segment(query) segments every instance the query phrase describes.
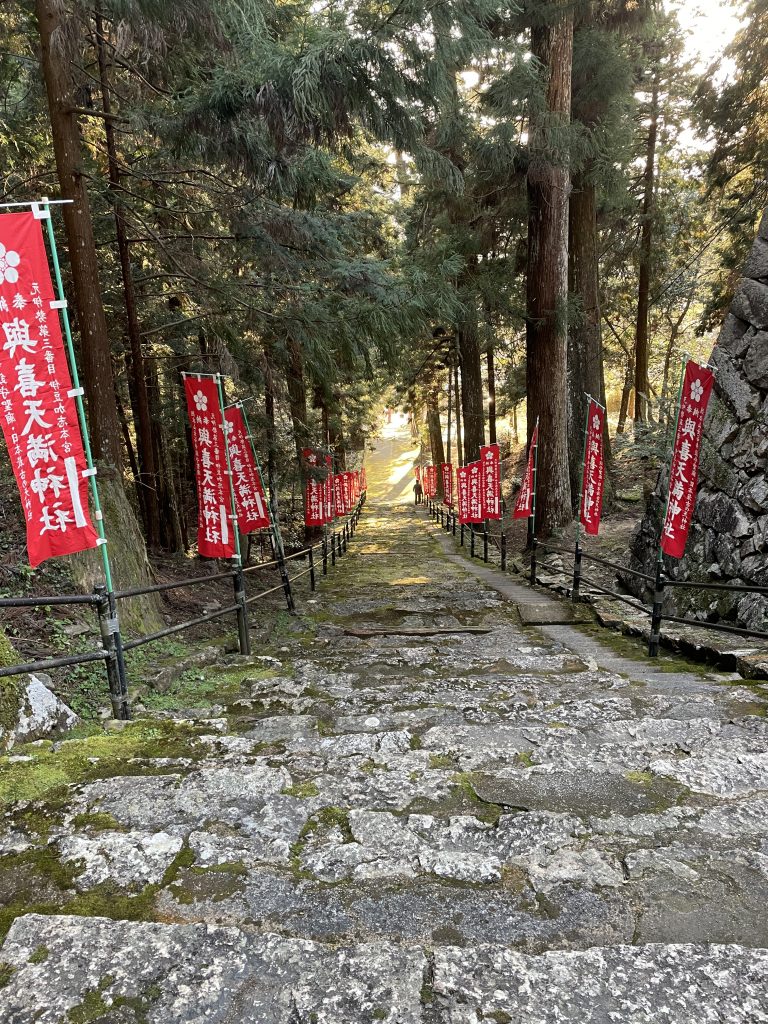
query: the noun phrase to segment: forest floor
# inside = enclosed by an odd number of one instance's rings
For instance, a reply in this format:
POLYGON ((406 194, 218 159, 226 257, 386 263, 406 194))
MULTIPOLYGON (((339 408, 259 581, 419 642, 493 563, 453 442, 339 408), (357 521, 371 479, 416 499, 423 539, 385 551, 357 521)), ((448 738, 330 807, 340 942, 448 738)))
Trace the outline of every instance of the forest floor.
POLYGON ((66 741, 28 743, 0 761, 0 927, 0 1019, 11 1024, 178 1024, 195 1021, 262 1024, 502 1024, 767 1022, 768 1018, 768 839, 768 699, 764 687, 667 655, 649 663, 638 646, 598 630, 548 595, 465 557, 413 504, 410 438, 394 427, 383 435, 368 465, 370 500, 347 555, 248 660, 225 654, 221 647, 164 709, 147 706, 137 721, 83 727, 66 741))

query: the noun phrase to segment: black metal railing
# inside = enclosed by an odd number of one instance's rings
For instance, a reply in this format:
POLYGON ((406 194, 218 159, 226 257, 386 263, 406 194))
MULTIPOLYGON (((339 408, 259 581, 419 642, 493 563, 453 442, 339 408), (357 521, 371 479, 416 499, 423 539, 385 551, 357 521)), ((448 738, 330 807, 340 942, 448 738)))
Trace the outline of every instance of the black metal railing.
MULTIPOLYGON (((678 616, 664 610, 664 601, 670 587, 768 595, 768 587, 750 584, 728 584, 669 579, 665 574, 662 563, 658 563, 654 576, 586 552, 578 540, 572 550, 541 542, 534 538, 529 552, 530 564, 528 579, 533 585, 546 585, 538 574, 542 568, 571 582, 566 590, 574 604, 584 600, 580 587, 585 585, 650 617, 648 656, 657 657, 662 638, 662 622, 668 622, 717 631, 747 638, 768 640, 768 632, 748 629, 723 623, 678 616), (641 580, 654 590, 651 606, 624 593, 619 592, 584 574, 582 565, 585 561, 606 567, 641 580), (552 554, 574 559, 572 568, 554 565, 545 559, 552 554)), ((498 552, 500 569, 507 570, 507 539, 502 527, 499 534, 491 533, 487 520, 480 529, 474 524, 459 524, 456 512, 429 498, 423 503, 431 518, 440 524, 441 528, 457 537, 460 548, 468 546, 471 559, 477 557, 478 537, 482 546, 482 556, 485 563, 495 560, 488 555, 498 552)))
POLYGON ((366 499, 364 492, 343 523, 324 535, 321 541, 285 556, 276 545, 275 557, 270 561, 181 580, 125 589, 108 594, 104 585, 96 586, 92 594, 84 594, 0 599, 0 608, 31 608, 83 605, 92 605, 97 613, 101 642, 100 649, 72 655, 47 657, 21 664, 0 667, 0 678, 104 661, 114 717, 125 720, 130 717, 128 698, 128 677, 124 657, 125 653, 186 630, 232 614, 236 616, 239 654, 251 654, 247 609, 258 601, 282 589, 288 610, 292 614, 295 610, 292 584, 308 575, 310 591, 315 591, 317 583, 316 551, 320 553, 320 570, 323 576, 347 553, 349 543, 356 531, 366 499), (199 588, 223 579, 232 579, 234 589, 233 603, 177 624, 131 639, 123 639, 117 610, 119 601, 186 588, 199 588), (246 592, 246 575, 276 568, 281 579, 279 583, 250 596, 246 592), (307 560, 308 568, 292 573, 288 569, 300 559, 307 560))

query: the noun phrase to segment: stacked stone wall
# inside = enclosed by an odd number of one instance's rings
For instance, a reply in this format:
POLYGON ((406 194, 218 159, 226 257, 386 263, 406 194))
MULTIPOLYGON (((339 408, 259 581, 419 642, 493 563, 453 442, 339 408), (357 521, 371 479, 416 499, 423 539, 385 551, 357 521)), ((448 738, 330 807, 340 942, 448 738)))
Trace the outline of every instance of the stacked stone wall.
MULTIPOLYGON (((700 473, 700 487, 685 555, 681 561, 665 558, 665 570, 670 578, 768 586, 768 214, 766 210, 710 361, 716 369, 715 385, 706 421, 700 473)), ((755 630, 768 630, 768 601, 764 596, 675 589, 669 603, 680 613, 714 621, 725 619, 755 630)), ((632 539, 630 567, 653 574, 666 492, 668 468, 661 473, 645 515, 632 539)), ((624 581, 638 594, 637 584, 629 577, 624 581)))

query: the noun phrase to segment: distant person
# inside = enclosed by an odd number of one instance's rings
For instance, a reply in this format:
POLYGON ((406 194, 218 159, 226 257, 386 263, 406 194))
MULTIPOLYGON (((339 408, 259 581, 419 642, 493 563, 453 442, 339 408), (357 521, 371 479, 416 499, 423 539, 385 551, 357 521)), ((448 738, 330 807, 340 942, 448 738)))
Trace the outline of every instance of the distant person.
POLYGON ((392 413, 393 411, 391 407, 387 407, 385 410, 387 422, 387 424, 391 424, 392 420, 392 413))
POLYGON ((415 504, 417 505, 423 503, 423 488, 421 482, 417 479, 414 485, 415 504))

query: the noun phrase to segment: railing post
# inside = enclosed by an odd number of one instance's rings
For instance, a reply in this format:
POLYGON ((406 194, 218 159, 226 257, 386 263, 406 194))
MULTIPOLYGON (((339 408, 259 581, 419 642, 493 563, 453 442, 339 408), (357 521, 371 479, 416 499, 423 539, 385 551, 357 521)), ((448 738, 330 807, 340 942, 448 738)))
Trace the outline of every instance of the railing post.
POLYGON ((464 548, 465 538, 465 525, 463 522, 460 526, 460 546, 464 548))
POLYGON ((572 603, 578 603, 580 599, 580 587, 582 567, 582 549, 579 541, 577 538, 575 547, 574 564, 572 591, 572 603))
POLYGON ((283 553, 282 544, 276 545, 277 551, 277 558, 279 570, 283 587, 288 610, 291 614, 295 612, 295 606, 292 594, 290 581, 283 553))
POLYGON ((322 542, 322 572, 323 576, 327 576, 328 572, 328 544, 327 535, 324 535, 322 542))
POLYGON ((488 563, 489 550, 488 521, 484 519, 483 524, 483 557, 484 563, 488 563))
POLYGON ((333 568, 336 564, 336 532, 337 531, 333 530, 331 536, 331 562, 333 568))
POLYGON ((452 531, 454 538, 456 535, 457 520, 457 516, 455 512, 454 511, 452 518, 452 531))
POLYGON ((114 596, 109 594, 104 583, 94 587, 94 592, 98 598, 97 610, 99 618, 100 633, 104 649, 107 653, 105 659, 110 695, 114 717, 119 720, 130 720, 130 714, 127 697, 127 680, 122 648, 122 644, 114 596))
POLYGON ((308 549, 309 564, 310 588, 313 593, 316 589, 316 584, 314 560, 314 554, 313 549, 310 545, 308 549))
POLYGON ((530 581, 533 585, 536 583, 537 573, 537 556, 538 540, 534 537, 532 540, 530 573, 530 581))
POLYGON ((346 554, 348 549, 349 537, 349 527, 348 523, 345 523, 343 534, 344 552, 346 554))
POLYGON ((470 523, 469 527, 470 531, 470 557, 474 559, 475 553, 475 535, 474 524, 470 523))
POLYGON ((236 612, 237 620, 239 651, 241 655, 247 656, 251 654, 248 624, 248 613, 246 601, 245 583, 242 566, 238 565, 233 572, 233 580, 235 601, 238 607, 236 612))
POLYGON ((659 651, 661 623, 663 616, 662 608, 665 590, 666 578, 663 569, 663 563, 657 561, 655 585, 650 632, 648 653, 650 657, 657 657, 659 651))
POLYGON ((506 572, 507 562, 507 539, 502 525, 500 537, 500 548, 501 570, 506 572))

